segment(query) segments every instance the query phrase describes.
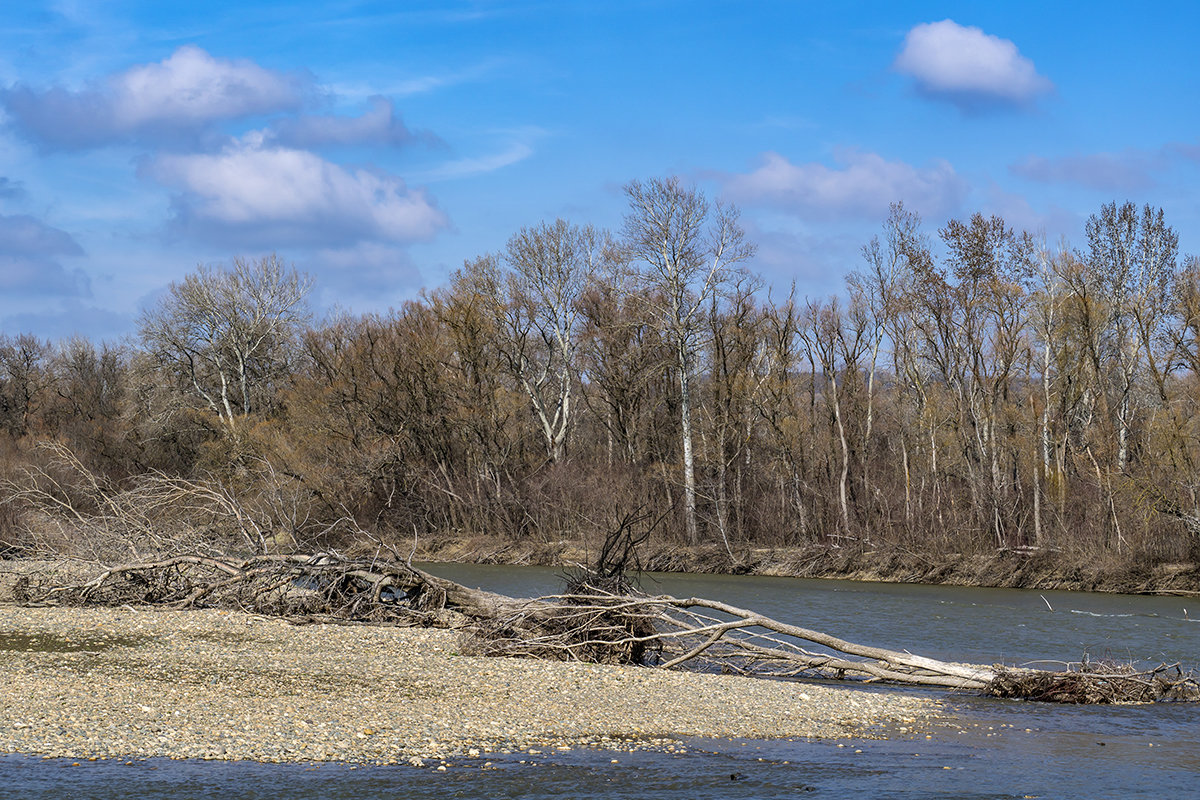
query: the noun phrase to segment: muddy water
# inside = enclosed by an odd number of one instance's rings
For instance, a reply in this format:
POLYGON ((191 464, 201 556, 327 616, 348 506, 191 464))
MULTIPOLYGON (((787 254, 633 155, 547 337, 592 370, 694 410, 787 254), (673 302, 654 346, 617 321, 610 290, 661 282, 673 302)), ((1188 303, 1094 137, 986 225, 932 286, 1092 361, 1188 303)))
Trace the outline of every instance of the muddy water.
MULTIPOLYGON (((690 741, 687 754, 570 752, 548 757, 515 756, 483 770, 479 764, 454 765, 440 773, 430 769, 183 762, 66 762, 0 756, 0 797, 353 798, 388 796, 411 798, 757 798, 861 796, 883 798, 1179 798, 1200 797, 1200 706, 1185 704, 1111 708, 1073 708, 940 694, 954 718, 932 736, 856 742, 690 741)), ((1200 663, 1200 599, 892 585, 757 577, 652 575, 644 588, 650 591, 718 599, 856 641, 941 657, 991 663, 1078 660, 1081 656, 1200 663)), ((560 585, 553 569, 442 565, 430 568, 446 578, 512 595, 550 594, 560 585)))

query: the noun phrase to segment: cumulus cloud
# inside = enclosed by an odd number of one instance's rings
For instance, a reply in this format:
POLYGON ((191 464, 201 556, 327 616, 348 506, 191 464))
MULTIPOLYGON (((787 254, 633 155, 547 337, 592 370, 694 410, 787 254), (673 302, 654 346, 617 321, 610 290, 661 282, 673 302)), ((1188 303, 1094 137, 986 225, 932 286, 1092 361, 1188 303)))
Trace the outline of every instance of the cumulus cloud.
POLYGON ((896 70, 913 78, 918 90, 929 97, 948 101, 968 112, 996 106, 1022 106, 1054 88, 1051 82, 1037 72, 1033 62, 1021 54, 1012 41, 984 33, 980 28, 960 25, 949 19, 943 21, 916 25, 906 35, 903 46, 893 65, 896 70))
POLYGON ((86 296, 90 294, 90 285, 83 271, 66 269, 60 262, 61 257, 84 256, 84 251, 68 233, 27 215, 0 216, 0 294, 10 299, 17 298, 86 296))
POLYGON ((264 133, 266 137, 283 146, 308 149, 331 145, 340 146, 370 145, 400 147, 418 140, 437 142, 437 138, 427 133, 410 131, 396 113, 393 102, 381 96, 370 97, 370 109, 358 117, 327 115, 304 115, 280 120, 264 133))
POLYGON ((189 45, 180 48, 164 61, 136 66, 79 92, 60 87, 38 90, 20 84, 0 92, 0 101, 16 129, 36 144, 49 149, 83 149, 134 140, 158 141, 187 134, 195 134, 220 121, 299 108, 309 87, 308 79, 265 69, 250 61, 217 59, 198 47, 189 45))
POLYGON ((181 232, 224 243, 285 247, 290 245, 341 246, 363 241, 410 242, 431 239, 448 221, 423 190, 409 188, 400 178, 375 170, 343 168, 307 151, 273 146, 252 140, 238 142, 214 154, 161 155, 144 167, 144 173, 179 191, 173 202, 176 226, 181 232))
POLYGON ((958 207, 968 188, 948 162, 939 160, 921 169, 903 162, 888 161, 876 154, 847 149, 838 154, 838 166, 834 168, 818 163, 794 164, 778 153, 765 153, 759 167, 750 173, 726 176, 725 189, 729 196, 741 203, 773 205, 803 214, 824 218, 851 216, 878 220, 887 214, 890 203, 900 201, 928 215, 939 215, 958 207))
POLYGON ((1164 167, 1164 154, 1130 150, 1119 153, 1100 153, 1054 158, 1031 156, 1021 162, 1010 166, 1010 170, 1013 174, 1042 183, 1067 183, 1104 191, 1132 192, 1149 188, 1156 183, 1153 173, 1164 167))

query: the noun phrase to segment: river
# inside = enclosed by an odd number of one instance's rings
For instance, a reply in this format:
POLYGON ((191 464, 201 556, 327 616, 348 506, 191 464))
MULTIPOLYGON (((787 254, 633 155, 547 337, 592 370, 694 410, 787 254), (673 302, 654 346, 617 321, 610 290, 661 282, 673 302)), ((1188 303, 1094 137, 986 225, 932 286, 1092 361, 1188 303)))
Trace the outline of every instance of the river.
MULTIPOLYGON (((932 735, 849 742, 691 740, 685 754, 572 751, 551 756, 516 756, 494 761, 493 768, 453 767, 445 772, 399 768, 197 762, 66 762, 23 757, 0 757, 0 797, 335 798, 401 797, 410 798, 758 798, 863 796, 881 798, 1200 798, 1200 706, 1188 704, 1118 707, 1064 707, 936 693, 953 719, 932 735)), ((1200 665, 1200 598, 1159 597, 902 585, 746 576, 651 575, 643 580, 647 592, 713 598, 855 641, 947 659, 1018 664, 1104 658, 1200 665)), ((427 566, 446 578, 518 597, 554 593, 561 584, 554 569, 464 565, 427 566)))

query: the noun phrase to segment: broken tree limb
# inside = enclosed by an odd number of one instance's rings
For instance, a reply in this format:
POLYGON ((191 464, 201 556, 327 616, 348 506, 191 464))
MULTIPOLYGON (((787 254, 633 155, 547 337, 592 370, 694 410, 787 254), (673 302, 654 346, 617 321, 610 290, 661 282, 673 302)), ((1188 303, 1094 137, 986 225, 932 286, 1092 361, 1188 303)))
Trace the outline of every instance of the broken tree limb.
POLYGON ((279 616, 294 622, 332 622, 436 626, 460 629, 470 636, 470 649, 478 653, 722 672, 773 678, 825 677, 982 692, 999 696, 1060 702, 1108 703, 1200 698, 1200 681, 1176 664, 1143 671, 1108 664, 1082 663, 1059 671, 947 662, 906 652, 859 644, 714 600, 608 592, 581 582, 572 593, 525 600, 467 587, 420 570, 399 559, 352 559, 330 551, 308 555, 260 555, 242 559, 208 556, 184 556, 106 568, 91 579, 72 584, 21 586, 19 600, 30 604, 93 605, 153 604, 174 607, 224 607, 279 616))
POLYGON ((828 634, 784 623, 745 609, 702 598, 643 597, 603 594, 573 594, 538 598, 536 609, 540 622, 555 614, 565 624, 556 629, 548 625, 534 635, 496 635, 496 629, 528 634, 524 609, 517 609, 481 632, 487 653, 587 660, 580 654, 606 645, 613 647, 639 645, 656 656, 647 663, 665 669, 688 665, 695 669, 777 677, 841 677, 850 676, 899 683, 957 689, 985 689, 996 674, 996 668, 939 661, 909 653, 851 643, 828 634), (614 617, 641 623, 642 632, 621 631, 610 620, 614 617), (805 649, 801 641, 831 650, 824 654, 805 649), (721 617, 698 613, 697 608, 721 613, 721 617))

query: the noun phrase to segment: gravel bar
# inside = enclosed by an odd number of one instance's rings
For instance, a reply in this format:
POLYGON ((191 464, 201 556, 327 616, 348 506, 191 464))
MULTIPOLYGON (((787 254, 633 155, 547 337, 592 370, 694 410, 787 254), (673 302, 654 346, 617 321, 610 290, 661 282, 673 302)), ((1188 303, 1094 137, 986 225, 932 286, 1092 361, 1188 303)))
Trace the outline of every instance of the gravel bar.
POLYGON ((293 626, 281 620, 215 610, 180 611, 122 608, 25 608, 0 603, 0 752, 75 758, 197 758, 290 762, 423 763, 423 759, 485 757, 490 753, 545 752, 583 747, 610 749, 674 748, 679 737, 788 738, 884 737, 891 728, 913 733, 939 716, 939 702, 931 697, 727 676, 586 664, 468 656, 461 653, 459 634, 444 630, 330 625, 293 626))

